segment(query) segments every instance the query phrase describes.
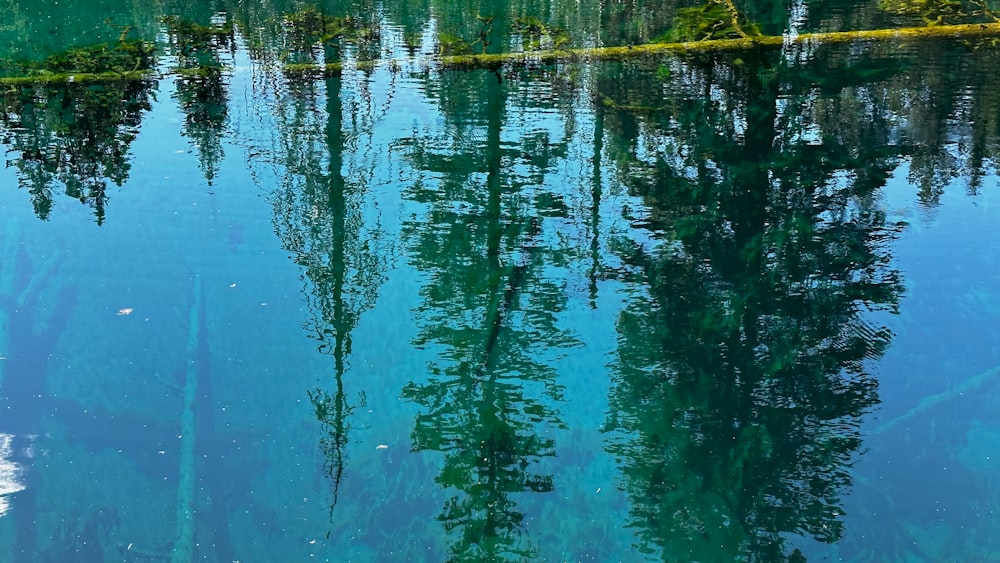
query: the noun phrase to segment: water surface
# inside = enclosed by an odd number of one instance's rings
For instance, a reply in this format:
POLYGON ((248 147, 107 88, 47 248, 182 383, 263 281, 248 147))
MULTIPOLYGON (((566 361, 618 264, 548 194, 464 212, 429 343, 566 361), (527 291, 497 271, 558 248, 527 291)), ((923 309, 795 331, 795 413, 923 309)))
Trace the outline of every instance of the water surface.
MULTIPOLYGON (((1000 551, 998 281, 1000 51, 991 41, 868 43, 610 62, 447 70, 428 59, 442 52, 629 44, 666 33, 679 6, 652 3, 445 4, 166 2, 149 5, 0 2, 0 75, 13 76, 69 49, 128 38, 155 44, 155 73, 132 80, 2 86, 0 214, 0 540, 18 561, 435 561, 450 560, 637 561, 966 561, 995 559, 1000 551), (320 14, 341 17, 335 38, 300 23, 320 14), (282 70, 302 62, 345 64, 331 76, 282 70)), ((765 33, 871 28, 920 22, 923 15, 891 3, 740 4, 765 33)))

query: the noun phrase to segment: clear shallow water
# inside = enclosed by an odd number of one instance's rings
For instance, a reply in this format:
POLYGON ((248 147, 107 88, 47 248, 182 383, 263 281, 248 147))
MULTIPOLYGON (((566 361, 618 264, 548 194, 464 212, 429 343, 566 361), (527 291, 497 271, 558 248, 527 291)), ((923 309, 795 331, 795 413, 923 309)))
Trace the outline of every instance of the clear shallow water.
MULTIPOLYGON (((8 166, 0 171, 0 540, 18 561, 574 560, 991 560, 998 552, 997 314, 997 126, 996 47, 942 43, 871 45, 699 58, 449 72, 408 57, 436 52, 440 29, 474 39, 481 24, 447 6, 356 7, 354 14, 379 14, 380 35, 330 48, 303 48, 274 25, 292 7, 162 6, 161 13, 134 12, 135 33, 160 42, 162 74, 146 82, 6 91, 2 134, 8 166), (235 24, 233 34, 202 45, 161 23, 160 13, 235 24), (281 60, 346 60, 348 69, 333 79, 284 76, 281 60), (192 78, 169 69, 215 63, 223 70, 192 78), (355 61, 376 55, 388 61, 357 71, 355 61)), ((655 7, 553 7, 550 20, 570 24, 574 44, 617 44, 660 34, 655 7)), ((9 42, 19 57, 59 49, 27 28, 9 42)), ((95 8, 50 25, 98 31, 107 15, 95 8)), ((491 50, 516 46, 519 39, 498 34, 491 50)), ((21 12, 46 11, 44 3, 21 3, 21 12)))

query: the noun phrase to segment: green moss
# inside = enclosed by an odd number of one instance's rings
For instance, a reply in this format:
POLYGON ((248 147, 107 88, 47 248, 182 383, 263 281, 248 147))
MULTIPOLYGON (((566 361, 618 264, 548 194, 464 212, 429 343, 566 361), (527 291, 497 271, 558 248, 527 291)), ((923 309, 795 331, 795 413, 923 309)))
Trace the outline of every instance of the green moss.
POLYGON ((677 9, 673 27, 655 40, 655 42, 664 43, 729 39, 738 39, 747 36, 761 36, 760 32, 755 23, 741 26, 737 20, 739 17, 729 5, 715 0, 711 0, 700 6, 677 9))
POLYGON ((955 23, 965 18, 966 14, 962 12, 962 3, 958 0, 880 0, 879 7, 886 11, 901 15, 910 16, 918 18, 928 26, 955 23))
POLYGON ((379 38, 379 29, 377 25, 369 25, 349 15, 341 17, 329 15, 312 8, 307 9, 284 16, 282 24, 289 36, 300 41, 305 44, 324 44, 337 41, 373 41, 379 38))
POLYGON ((148 77, 151 73, 150 69, 141 71, 86 73, 59 73, 43 72, 19 76, 0 77, 0 87, 10 87, 65 83, 92 84, 139 80, 148 77))
MULTIPOLYGON (((653 43, 633 46, 556 50, 492 54, 468 54, 448 55, 426 59, 426 63, 454 69, 493 68, 498 66, 564 62, 588 62, 604 60, 630 60, 663 57, 667 55, 758 50, 780 48, 785 40, 782 36, 761 36, 745 38, 706 40, 694 42, 653 43)), ((801 34, 792 40, 797 43, 840 43, 856 41, 893 41, 931 39, 987 38, 1000 37, 1000 23, 990 24, 974 24, 842 32, 801 34)), ((306 64, 285 65, 285 71, 291 73, 314 73, 320 76, 329 76, 340 72, 341 66, 335 63, 326 65, 306 64)), ((360 61, 357 68, 371 68, 377 65, 377 61, 360 61)))
POLYGON ((421 46, 422 38, 421 34, 413 32, 406 32, 403 36, 404 44, 406 48, 411 54, 415 53, 417 49, 421 46))
POLYGON ((546 24, 539 19, 531 16, 524 16, 516 19, 512 26, 512 31, 521 37, 525 50, 558 49, 565 47, 569 42, 570 38, 569 33, 563 28, 546 24))
POLYGON ((467 55, 472 53, 472 45, 467 41, 460 37, 442 32, 437 36, 438 48, 438 54, 446 56, 454 56, 467 55))
POLYGON ((24 61, 14 62, 4 67, 9 69, 7 77, 0 77, 1 83, 11 83, 10 77, 15 76, 22 79, 49 81, 54 80, 66 80, 71 76, 76 76, 82 80, 91 79, 100 75, 111 75, 118 79, 129 73, 140 73, 151 70, 155 63, 155 49, 152 44, 141 41, 123 41, 116 44, 101 44, 72 48, 62 53, 52 55, 41 61, 24 61))
MULTIPOLYGON (((695 42, 656 42, 643 45, 584 49, 546 50, 528 53, 476 54, 448 54, 432 59, 434 63, 453 68, 487 68, 505 64, 514 65, 560 62, 634 59, 646 57, 660 57, 669 54, 767 49, 780 47, 785 39, 779 36, 756 36, 748 38, 724 39, 707 39, 695 42)), ((802 34, 795 38, 794 42, 835 43, 858 41, 913 40, 939 38, 987 38, 1000 36, 1000 23, 935 26, 844 32, 802 34)), ((0 77, 0 86, 38 83, 73 82, 105 82, 123 79, 136 79, 148 75, 149 69, 130 71, 106 70, 101 72, 71 71, 56 72, 42 68, 22 66, 20 75, 0 77)), ((314 74, 321 76, 331 76, 341 72, 341 65, 335 63, 326 65, 306 64, 288 64, 284 66, 285 73, 314 74)), ((375 67, 376 61, 359 61, 359 68, 375 67)), ((148 46, 146 51, 150 68, 152 61, 152 47, 148 46)), ((135 65, 135 59, 129 59, 135 65)))
POLYGON ((601 102, 604 107, 611 109, 636 113, 651 113, 664 110, 665 108, 649 106, 629 104, 621 104, 606 96, 602 96, 601 102))

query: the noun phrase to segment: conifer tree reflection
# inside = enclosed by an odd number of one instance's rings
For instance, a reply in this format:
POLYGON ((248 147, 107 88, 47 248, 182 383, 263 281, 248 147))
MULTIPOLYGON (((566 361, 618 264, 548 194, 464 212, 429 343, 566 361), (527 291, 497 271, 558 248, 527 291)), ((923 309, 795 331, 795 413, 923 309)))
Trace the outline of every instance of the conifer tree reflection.
POLYGON ((222 56, 227 52, 232 56, 235 38, 232 23, 226 19, 204 26, 177 18, 166 18, 169 45, 177 59, 178 65, 175 96, 184 115, 183 134, 192 140, 199 153, 199 165, 206 180, 211 185, 224 155, 221 141, 225 131, 228 112, 228 87, 223 67, 222 56))
MULTIPOLYGON (((314 317, 308 329, 319 344, 319 350, 333 357, 334 380, 332 390, 317 388, 308 394, 325 434, 320 442, 325 457, 324 469, 330 481, 332 498, 331 514, 337 502, 346 462, 345 454, 350 428, 349 416, 354 407, 345 386, 344 379, 351 350, 351 333, 363 312, 375 304, 379 287, 384 280, 388 257, 378 230, 364 214, 370 205, 360 181, 348 181, 343 172, 345 149, 343 123, 342 78, 337 75, 324 80, 302 75, 286 77, 286 87, 275 110, 280 130, 280 164, 285 169, 281 188, 274 194, 275 228, 285 247, 303 269, 306 300, 314 317)), ((314 62, 333 61, 338 57, 338 46, 310 28, 285 28, 295 34, 285 43, 296 49, 290 54, 300 60, 313 57, 314 62)), ((363 403, 363 393, 356 401, 363 403)))
POLYGON ((613 152, 626 160, 633 176, 632 190, 649 202, 651 213, 645 226, 666 240, 654 249, 637 244, 624 256, 647 283, 648 295, 633 302, 619 320, 620 342, 608 429, 619 430, 608 449, 620 458, 643 549, 685 559, 704 560, 734 557, 771 562, 797 556, 785 553, 784 537, 798 532, 829 543, 841 537, 839 497, 850 484, 849 465, 860 446, 859 417, 877 403, 876 382, 864 369, 863 360, 880 356, 891 335, 861 318, 864 308, 896 307, 901 290, 898 273, 889 268, 885 241, 893 235, 872 197, 896 164, 885 152, 885 119, 874 118, 859 128, 855 112, 830 113, 842 117, 820 131, 801 108, 839 103, 838 99, 779 99, 782 77, 766 53, 743 58, 740 64, 692 60, 674 69, 686 73, 666 97, 650 100, 647 92, 664 92, 638 79, 625 91, 614 89, 625 80, 608 81, 601 89, 611 98, 667 108, 638 117, 620 109, 612 113, 624 135, 613 152), (850 136, 852 131, 882 139, 875 145, 850 136), (636 156, 638 145, 657 148, 645 159, 636 156))
POLYGON ((908 99, 897 99, 894 108, 905 116, 911 124, 906 130, 901 143, 910 155, 909 181, 919 187, 921 203, 927 206, 936 206, 948 185, 963 177, 967 179, 967 190, 974 193, 979 190, 987 165, 997 166, 1000 141, 1000 100, 996 73, 992 71, 1000 58, 996 50, 979 44, 946 43, 915 46, 914 59, 918 61, 906 76, 899 77, 892 87, 909 89, 914 93, 908 99), (911 87, 916 80, 922 86, 918 89, 911 87))
POLYGON ((31 201, 37 216, 43 219, 49 217, 53 204, 54 191, 60 188, 68 195, 92 207, 98 224, 104 223, 107 200, 107 181, 122 186, 130 172, 129 149, 138 132, 143 113, 150 108, 150 96, 153 82, 148 80, 122 80, 102 84, 52 83, 12 89, 0 93, 0 141, 9 146, 7 162, 18 170, 19 185, 31 193, 31 201))
MULTIPOLYGON (((572 341, 556 324, 555 316, 565 305, 563 282, 545 276, 544 270, 559 261, 557 249, 549 248, 542 234, 544 225, 538 209, 524 191, 531 180, 512 172, 524 163, 522 148, 502 140, 506 90, 494 72, 444 74, 429 90, 441 98, 455 138, 429 135, 412 140, 411 158, 424 177, 407 195, 425 205, 426 215, 409 221, 404 228, 414 266, 427 273, 429 282, 421 291, 424 300, 418 311, 420 330, 415 345, 439 350, 439 360, 429 366, 429 374, 406 385, 402 395, 423 407, 414 424, 413 449, 443 452, 444 466, 436 481, 451 494, 439 518, 448 534, 452 560, 501 560, 529 558, 535 551, 523 527, 524 513, 517 508, 519 493, 553 491, 552 476, 532 470, 540 458, 553 455, 555 442, 546 436, 546 428, 563 425, 554 404, 561 396, 550 361, 572 341), (452 106, 444 98, 454 95, 465 104, 452 106)), ((539 142, 537 158, 548 158, 564 149, 555 142, 549 154, 539 142)))

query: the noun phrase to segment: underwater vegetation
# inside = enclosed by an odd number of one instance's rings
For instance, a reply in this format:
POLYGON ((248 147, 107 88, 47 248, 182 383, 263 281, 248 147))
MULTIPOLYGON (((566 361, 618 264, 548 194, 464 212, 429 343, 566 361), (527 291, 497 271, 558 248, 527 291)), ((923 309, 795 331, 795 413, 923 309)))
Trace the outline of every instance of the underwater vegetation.
MULTIPOLYGON (((40 61, 21 60, 17 61, 0 61, 0 77, 18 77, 23 82, 65 80, 68 75, 86 75, 75 80, 102 78, 106 80, 124 77, 130 77, 149 71, 155 66, 157 50, 153 44, 145 41, 126 39, 124 31, 122 39, 115 43, 74 47, 58 54, 51 55, 40 61)), ((8 80, 0 84, 12 82, 8 80)))
POLYGON ((522 16, 515 19, 511 27, 512 32, 520 37, 525 50, 533 51, 545 49, 560 49, 567 45, 570 40, 569 32, 564 28, 547 24, 538 18, 531 16, 522 16))
POLYGON ((730 0, 710 0, 703 5, 677 9, 674 24, 670 29, 654 40, 654 42, 665 43, 745 38, 762 35, 755 24, 743 22, 744 18, 736 9, 730 0))
POLYGON ((288 63, 314 62, 316 55, 327 49, 340 50, 349 45, 356 45, 372 59, 376 53, 381 34, 380 26, 353 15, 337 16, 330 15, 315 9, 310 8, 282 16, 280 24, 281 34, 286 43, 281 58, 288 63))

